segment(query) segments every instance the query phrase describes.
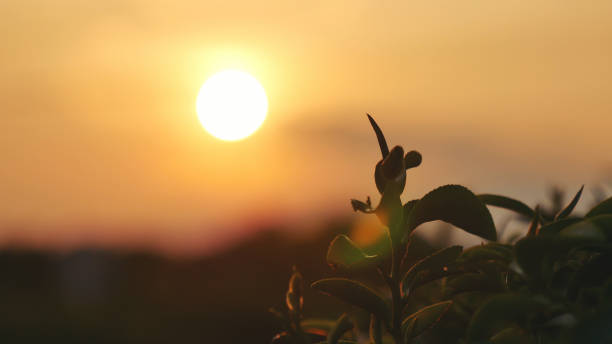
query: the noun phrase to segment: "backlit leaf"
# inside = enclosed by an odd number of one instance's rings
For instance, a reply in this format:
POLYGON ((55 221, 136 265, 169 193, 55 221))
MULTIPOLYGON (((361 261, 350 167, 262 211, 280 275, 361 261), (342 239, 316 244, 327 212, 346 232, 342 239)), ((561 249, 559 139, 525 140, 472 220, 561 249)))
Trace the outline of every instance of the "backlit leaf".
POLYGON ((329 331, 327 338, 327 342, 330 344, 337 344, 340 339, 344 334, 346 332, 352 329, 354 325, 348 314, 344 313, 339 318, 336 322, 334 327, 329 331))
MULTIPOLYGON (((447 222, 468 232, 486 239, 495 241, 497 238, 496 230, 490 213, 486 206, 468 189, 459 185, 448 185, 437 188, 426 195, 413 207, 407 220, 407 231, 406 236, 421 224, 430 221, 441 220, 447 222)), ((408 237, 405 237, 405 243, 408 237)))
POLYGON ((489 243, 487 244, 474 246, 464 251, 461 255, 459 259, 462 262, 466 263, 470 262, 492 260, 496 260, 504 262, 510 262, 513 258, 513 249, 511 245, 504 244, 498 243, 489 243))
POLYGON ((566 227, 559 232, 559 236, 592 241, 608 241, 612 239, 612 215, 597 215, 572 224, 566 227))
POLYGON ((406 336, 411 337, 415 337, 432 327, 433 327, 448 310, 452 304, 452 301, 444 301, 423 308, 403 319, 402 324, 402 333, 406 336))
POLYGON ((533 315, 544 308, 543 304, 528 296, 520 294, 507 293, 494 296, 485 301, 481 307, 474 314, 470 322, 467 333, 470 340, 480 340, 487 339, 496 332, 511 324, 524 324, 527 318, 533 315))
POLYGON ((349 269, 362 267, 370 264, 374 264, 377 259, 377 255, 367 255, 358 247, 355 244, 350 238, 345 235, 337 235, 330 244, 327 253, 327 263, 334 268, 340 267, 349 269))
POLYGON ((321 292, 335 297, 350 304, 354 305, 374 314, 387 322, 389 319, 389 309, 387 304, 381 296, 373 290, 359 282, 343 278, 330 278, 317 281, 312 284, 312 288, 321 292))
POLYGON ((509 327, 497 333, 489 339, 494 344, 535 344, 534 339, 527 333, 523 330, 513 327, 509 327))
POLYGON ((612 197, 609 198, 603 201, 591 209, 585 216, 586 217, 593 217, 598 215, 611 214, 612 214, 612 197))
POLYGON ((429 271, 439 278, 443 277, 448 270, 448 266, 458 258, 462 251, 462 246, 452 246, 437 251, 415 263, 405 274, 402 280, 402 288, 405 293, 415 284, 417 277, 420 272, 429 271))
POLYGON ((514 211, 529 218, 533 218, 535 212, 531 208, 522 202, 508 197, 499 195, 491 194, 481 194, 477 196, 482 202, 488 205, 502 208, 514 211))
POLYGON ((545 225, 541 227, 538 232, 538 235, 554 235, 558 234, 561 230, 570 225, 577 222, 582 220, 578 218, 565 218, 545 225))
POLYGON ((555 216, 555 220, 557 220, 565 218, 570 215, 573 210, 578 202, 581 196, 582 192, 584 188, 584 184, 574 197, 570 203, 555 216))

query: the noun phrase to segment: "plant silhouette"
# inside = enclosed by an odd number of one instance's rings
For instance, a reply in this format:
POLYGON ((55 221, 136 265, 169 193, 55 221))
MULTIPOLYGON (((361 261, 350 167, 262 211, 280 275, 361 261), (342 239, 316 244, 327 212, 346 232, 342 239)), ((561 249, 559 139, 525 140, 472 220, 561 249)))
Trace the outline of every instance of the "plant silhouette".
MULTIPOLYGON (((405 153, 401 146, 389 147, 381 129, 372 117, 367 115, 379 143, 381 158, 374 167, 374 178, 381 199, 375 208, 369 197, 364 201, 354 199, 350 201, 355 211, 376 215, 386 229, 384 242, 387 248, 374 255, 358 245, 345 235, 337 235, 330 243, 327 254, 327 263, 337 271, 358 276, 358 271, 376 271, 385 288, 363 282, 356 278, 335 277, 314 281, 311 288, 350 304, 362 312, 348 311, 336 319, 303 319, 302 276, 295 267, 286 296, 286 308, 272 310, 283 322, 285 330, 274 337, 273 343, 318 344, 356 343, 363 331, 360 322, 364 313, 369 315, 369 341, 374 344, 391 343, 401 344, 414 343, 612 343, 612 283, 612 197, 604 200, 582 216, 571 216, 582 194, 583 186, 565 207, 558 205, 553 206, 555 213, 531 207, 520 201, 496 194, 476 195, 461 185, 445 185, 435 189, 420 198, 403 203, 400 198, 406 185, 407 171, 420 165, 422 160, 421 154, 415 151, 405 153), (489 242, 465 250, 460 246, 445 247, 413 263, 405 259, 410 250, 414 230, 421 224, 439 219, 489 242), (497 242, 497 230, 487 206, 504 208, 531 219, 525 236, 512 245, 497 242)), ((560 203, 561 194, 558 190, 554 198, 560 203)))

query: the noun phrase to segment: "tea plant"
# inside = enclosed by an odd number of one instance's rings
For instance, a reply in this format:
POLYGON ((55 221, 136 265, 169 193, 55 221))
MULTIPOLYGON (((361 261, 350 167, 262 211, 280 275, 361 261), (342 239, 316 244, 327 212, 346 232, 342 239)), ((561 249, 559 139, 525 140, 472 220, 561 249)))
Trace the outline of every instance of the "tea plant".
MULTIPOLYGON (((311 288, 337 298, 370 314, 369 340, 372 344, 426 342, 502 343, 612 342, 612 282, 612 198, 603 201, 582 217, 570 217, 582 194, 582 187, 568 205, 553 216, 541 212, 539 207, 533 209, 522 202, 503 196, 490 194, 476 195, 461 185, 444 185, 430 192, 421 198, 402 203, 401 198, 406 182, 407 170, 421 165, 421 155, 415 151, 405 152, 400 145, 389 150, 385 137, 376 122, 368 115, 380 147, 382 158, 375 166, 374 175, 376 186, 381 195, 378 206, 373 207, 370 198, 365 201, 350 200, 355 211, 376 215, 385 228, 387 250, 372 254, 359 247, 347 235, 338 235, 330 242, 326 258, 329 265, 337 270, 350 273, 366 270, 376 270, 386 291, 355 279, 341 278, 327 278, 312 283, 311 288), (458 246, 444 248, 414 262, 407 260, 414 230, 421 224, 439 219, 490 242, 465 250, 458 246), (526 236, 513 245, 498 243, 496 229, 487 205, 504 208, 532 219, 526 236), (424 301, 418 294, 428 295, 435 301, 419 309, 414 308, 424 301), (445 333, 441 336, 430 330, 436 325, 445 333)), ((319 343, 357 343, 356 318, 349 313, 344 313, 335 321, 303 318, 302 276, 295 268, 286 295, 286 308, 272 311, 284 322, 285 331, 274 337, 273 342, 302 344, 319 343)))

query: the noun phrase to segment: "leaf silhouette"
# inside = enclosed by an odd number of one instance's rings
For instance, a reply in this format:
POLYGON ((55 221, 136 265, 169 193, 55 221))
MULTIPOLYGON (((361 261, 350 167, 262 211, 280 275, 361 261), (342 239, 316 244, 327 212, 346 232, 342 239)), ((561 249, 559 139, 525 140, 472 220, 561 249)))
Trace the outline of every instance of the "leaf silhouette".
POLYGON ((528 316, 544 308, 542 304, 529 296, 511 293, 507 293, 491 297, 476 311, 471 320, 468 329, 468 338, 471 340, 481 340, 489 338, 495 331, 510 323, 524 323, 528 316))
POLYGON ((558 234, 561 230, 570 225, 577 222, 582 220, 578 218, 565 218, 545 225, 540 228, 538 232, 539 235, 554 235, 558 234))
POLYGON ((419 335, 436 324, 452 305, 452 301, 443 301, 423 308, 403 319, 402 324, 402 332, 405 337, 413 338, 419 335))
POLYGON ((417 277, 420 272, 428 271, 436 277, 439 278, 444 277, 446 272, 444 269, 450 264, 462 253, 462 246, 452 246, 437 251, 415 263, 406 273, 402 280, 402 288, 405 293, 415 285, 417 281, 417 277))
POLYGON ((411 210, 406 223, 407 232, 403 242, 406 242, 407 236, 417 227, 423 223, 436 220, 442 220, 473 234, 489 240, 495 241, 497 238, 496 230, 490 213, 486 207, 471 191, 464 187, 459 185, 445 185, 434 190, 424 196, 411 210))
POLYGON ((325 294, 333 296, 343 301, 361 308, 383 319, 387 322, 389 319, 389 310, 387 304, 382 297, 373 290, 359 282, 343 278, 328 278, 317 281, 312 284, 312 288, 325 294))
POLYGON ((582 186, 569 204, 563 209, 555 216, 555 220, 557 220, 565 218, 570 215, 573 210, 578 202, 581 196, 582 192, 584 188, 584 184, 582 186))
POLYGON ((591 209, 585 216, 586 217, 593 217, 598 215, 611 214, 612 214, 612 197, 609 198, 603 201, 591 209))
POLYGON ((559 232, 559 236, 580 239, 588 241, 604 241, 612 239, 612 215, 599 215, 593 217, 587 218, 581 221, 572 224, 566 227, 559 232))
POLYGON ((508 197, 499 195, 491 194, 481 194, 477 196, 482 202, 488 205, 502 208, 513 211, 526 217, 530 218, 534 218, 534 210, 522 202, 508 197))
POLYGON ((388 146, 386 140, 382 131, 374 119, 368 114, 367 115, 367 116, 372 127, 375 132, 381 152, 383 160, 389 153, 389 151, 388 146))

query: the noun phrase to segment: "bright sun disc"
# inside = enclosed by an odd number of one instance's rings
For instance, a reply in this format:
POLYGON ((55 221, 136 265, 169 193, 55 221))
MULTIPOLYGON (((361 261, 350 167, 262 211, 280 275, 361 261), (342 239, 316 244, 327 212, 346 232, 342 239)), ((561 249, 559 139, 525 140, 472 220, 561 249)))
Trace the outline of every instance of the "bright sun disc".
POLYGON ((265 120, 268 108, 267 96, 263 87, 255 78, 247 73, 236 70, 226 70, 217 73, 212 76, 204 83, 199 92, 196 103, 196 109, 200 122, 209 133, 222 140, 233 141, 247 137, 257 130, 265 120))

